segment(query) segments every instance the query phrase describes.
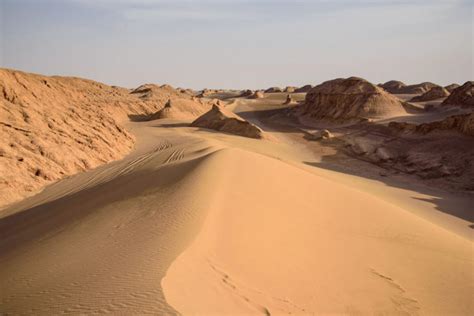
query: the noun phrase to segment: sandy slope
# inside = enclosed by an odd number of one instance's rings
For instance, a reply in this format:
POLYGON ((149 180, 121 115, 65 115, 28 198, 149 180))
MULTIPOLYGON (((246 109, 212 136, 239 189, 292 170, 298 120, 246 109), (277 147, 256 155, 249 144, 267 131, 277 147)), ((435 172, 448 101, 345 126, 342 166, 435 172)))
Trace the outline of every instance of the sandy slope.
POLYGON ((195 233, 212 189, 213 173, 209 173, 209 159, 218 148, 205 141, 187 136, 160 134, 160 141, 156 140, 153 128, 149 128, 148 137, 141 137, 137 151, 126 159, 52 185, 40 194, 6 211, 11 215, 0 219, 0 275, 1 285, 0 304, 2 312, 38 314, 117 312, 130 314, 175 312, 164 300, 160 285, 160 280, 171 262, 195 233))
POLYGON ((166 298, 171 305, 184 314, 332 313, 371 314, 377 313, 468 314, 473 309, 472 243, 380 199, 337 183, 295 168, 278 161, 239 150, 227 150, 216 155, 220 164, 235 166, 226 170, 221 182, 217 183, 216 192, 205 226, 194 243, 172 265, 163 282, 166 298))
MULTIPOLYGON (((2 312, 17 314, 106 313, 135 314, 277 314, 281 313, 416 314, 470 314, 474 307, 471 302, 474 289, 472 242, 467 235, 458 234, 456 229, 468 223, 454 220, 447 227, 438 223, 419 205, 433 205, 426 202, 400 203, 391 190, 359 179, 355 188, 352 177, 304 165, 302 161, 315 160, 304 149, 281 141, 262 141, 185 127, 178 121, 131 123, 129 128, 137 140, 135 151, 124 159, 67 179, 50 186, 41 193, 5 210, 0 216, 0 304, 2 312)), ((397 193, 408 199, 419 194, 408 189, 397 193)))

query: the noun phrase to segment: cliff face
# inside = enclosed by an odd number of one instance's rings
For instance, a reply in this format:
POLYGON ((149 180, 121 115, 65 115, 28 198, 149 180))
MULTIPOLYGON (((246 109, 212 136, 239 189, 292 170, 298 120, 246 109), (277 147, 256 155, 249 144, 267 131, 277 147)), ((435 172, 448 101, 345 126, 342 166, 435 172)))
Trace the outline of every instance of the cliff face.
MULTIPOLYGON (((72 174, 89 169, 122 157, 132 149, 135 139, 123 128, 123 122, 128 121, 128 116, 140 116, 150 114, 162 108, 168 99, 191 102, 191 97, 177 92, 169 86, 143 86, 132 93, 127 89, 115 87, 85 79, 65 77, 50 77, 4 69, 0 69, 0 132, 2 136, 0 140, 0 207, 24 197, 35 193, 46 184, 72 174)), ((200 103, 195 103, 199 108, 204 106, 200 103)))
POLYGON ((400 100, 386 92, 382 89, 361 78, 352 77, 347 79, 337 79, 325 82, 313 88, 307 93, 304 105, 301 106, 301 114, 320 119, 334 119, 339 120, 363 118, 377 118, 406 113, 400 100))
POLYGON ((453 90, 451 94, 442 104, 445 105, 454 105, 466 107, 474 107, 474 81, 469 81, 461 86, 453 90))

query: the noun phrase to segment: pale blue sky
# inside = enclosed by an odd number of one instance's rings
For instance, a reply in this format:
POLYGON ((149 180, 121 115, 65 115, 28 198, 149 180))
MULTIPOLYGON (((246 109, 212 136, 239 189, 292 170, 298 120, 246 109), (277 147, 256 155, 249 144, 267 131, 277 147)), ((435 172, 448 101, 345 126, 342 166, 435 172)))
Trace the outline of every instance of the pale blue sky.
POLYGON ((396 79, 409 83, 428 81, 444 84, 473 80, 473 1, 371 0, 253 0, 55 0, 0 0, 0 66, 45 74, 73 75, 127 87, 134 87, 146 82, 167 83, 177 86, 197 88, 256 88, 272 86, 315 84, 338 77, 361 76, 375 83, 396 79))

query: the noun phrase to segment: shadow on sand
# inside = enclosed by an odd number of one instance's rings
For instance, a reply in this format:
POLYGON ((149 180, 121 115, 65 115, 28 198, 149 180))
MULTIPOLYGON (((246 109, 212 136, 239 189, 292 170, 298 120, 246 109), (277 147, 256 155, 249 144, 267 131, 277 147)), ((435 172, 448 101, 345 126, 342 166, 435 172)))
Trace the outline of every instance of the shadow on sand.
POLYGON ((190 123, 164 123, 159 125, 153 126, 155 127, 172 128, 189 127, 190 127, 190 123))
POLYGON ((151 114, 129 114, 128 117, 132 122, 140 122, 149 121, 151 116, 151 114))
MULTIPOLYGON (((388 176, 384 176, 368 173, 359 172, 351 170, 347 167, 340 166, 336 163, 332 162, 328 162, 328 156, 323 156, 321 162, 303 162, 307 165, 333 171, 340 173, 347 174, 372 180, 381 182, 388 186, 417 192, 424 195, 433 196, 429 198, 410 197, 413 199, 428 202, 434 205, 436 210, 464 220, 471 223, 470 228, 474 229, 474 196, 468 193, 464 194, 455 194, 438 189, 434 189, 422 184, 418 184, 408 183, 409 179, 405 181, 391 178, 388 176)), ((374 166, 376 168, 380 167, 374 166)))
MULTIPOLYGON (((439 211, 461 219, 470 222, 469 228, 474 229, 474 192, 453 193, 446 190, 430 187, 425 183, 415 178, 417 174, 411 175, 407 174, 405 179, 396 179, 390 176, 387 170, 375 164, 352 157, 345 154, 341 146, 341 141, 332 141, 323 143, 335 150, 335 155, 322 156, 320 162, 303 162, 307 165, 324 169, 377 181, 381 182, 390 187, 412 190, 421 194, 432 196, 431 198, 425 198, 412 197, 413 199, 427 202, 433 204, 435 209, 439 211), (350 165, 350 161, 340 163, 338 157, 344 157, 350 160, 354 159, 354 163, 363 165, 362 171, 358 168, 350 165), (381 171, 388 176, 379 175, 381 171)), ((314 129, 314 127, 305 126, 289 115, 289 107, 283 107, 275 109, 264 109, 253 111, 245 111, 238 113, 242 117, 251 121, 258 125, 260 121, 264 130, 285 133, 291 133, 293 137, 300 138, 299 142, 306 142, 310 147, 313 142, 308 139, 312 137, 304 128, 314 129)), ((349 125, 335 125, 332 130, 344 131, 345 135, 352 134, 357 134, 366 131, 388 137, 392 136, 390 131, 386 126, 370 123, 356 123, 349 125)))

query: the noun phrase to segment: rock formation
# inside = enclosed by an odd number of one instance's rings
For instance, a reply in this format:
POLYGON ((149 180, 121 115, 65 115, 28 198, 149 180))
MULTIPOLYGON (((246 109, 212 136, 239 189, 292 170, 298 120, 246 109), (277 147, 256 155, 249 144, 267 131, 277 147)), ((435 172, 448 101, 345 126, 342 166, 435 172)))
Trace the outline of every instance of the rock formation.
POLYGON ((247 89, 247 90, 242 91, 240 95, 238 96, 241 97, 246 98, 250 97, 255 93, 251 90, 247 89))
POLYGON ((123 123, 131 119, 144 119, 164 106, 167 100, 171 99, 174 106, 185 111, 192 109, 199 115, 211 108, 207 103, 191 101, 191 96, 183 94, 171 88, 147 84, 133 90, 110 86, 94 81, 77 78, 53 76, 49 77, 0 68, 0 133, 2 141, 0 143, 0 207, 19 199, 33 194, 47 184, 78 172, 93 168, 124 156, 133 147, 134 139, 125 129, 123 123))
POLYGON ((218 93, 218 90, 212 89, 204 89, 198 93, 197 97, 201 97, 200 98, 212 96, 214 94, 218 93))
POLYGON ((264 137, 262 130, 253 124, 245 120, 233 113, 218 105, 213 105, 211 110, 201 116, 192 122, 191 126, 205 128, 236 135, 252 138, 260 139, 264 137))
POLYGON ((419 96, 414 97, 409 101, 413 102, 417 102, 430 101, 447 97, 450 93, 444 88, 440 86, 437 86, 432 88, 428 91, 419 96))
POLYGON ((270 93, 283 92, 283 90, 281 88, 277 87, 270 87, 272 88, 267 88, 269 89, 265 90, 265 93, 270 93))
POLYGON ((402 91, 400 90, 406 87, 406 86, 403 82, 394 80, 392 80, 378 86, 382 87, 385 90, 390 93, 395 94, 399 93, 399 91, 402 91))
POLYGON ((390 122, 388 126, 390 128, 398 131, 415 133, 426 134, 437 131, 456 131, 469 136, 474 136, 474 112, 469 114, 464 114, 451 116, 439 121, 427 123, 423 123, 418 125, 410 123, 400 122, 390 122))
POLYGON ((321 140, 321 139, 325 140, 330 139, 334 137, 332 133, 329 130, 325 129, 323 130, 321 130, 314 133, 312 133, 307 137, 306 138, 310 140, 321 140))
POLYGON ((474 81, 467 81, 466 83, 459 87, 453 90, 450 96, 443 101, 442 105, 450 105, 466 107, 474 107, 474 81))
POLYGON ((296 88, 297 87, 287 86, 284 90, 283 92, 290 93, 291 93, 295 92, 296 88))
POLYGON ((312 89, 314 87, 311 85, 305 85, 305 86, 298 88, 294 91, 297 93, 306 93, 312 89))
POLYGON ((149 120, 166 119, 191 119, 205 112, 206 107, 201 107, 203 106, 196 107, 194 103, 188 100, 177 100, 173 101, 169 99, 163 108, 156 112, 150 116, 149 120))
POLYGON ((371 118, 378 118, 396 115, 400 115, 406 112, 400 100, 378 87, 363 79, 355 77, 345 79, 337 79, 325 82, 315 87, 308 92, 306 96, 305 103, 298 109, 300 114, 319 119, 341 120, 371 118))
POLYGON ((249 99, 257 99, 264 98, 264 92, 260 90, 255 91, 250 97, 249 95, 249 99))
POLYGON ((459 87, 460 87, 460 85, 455 83, 448 85, 444 87, 450 94, 454 89, 455 89, 459 87))
POLYGON ((393 80, 380 85, 384 90, 393 94, 422 94, 428 91, 432 88, 437 86, 439 86, 435 84, 430 82, 425 82, 418 84, 406 85, 402 82, 393 80))

